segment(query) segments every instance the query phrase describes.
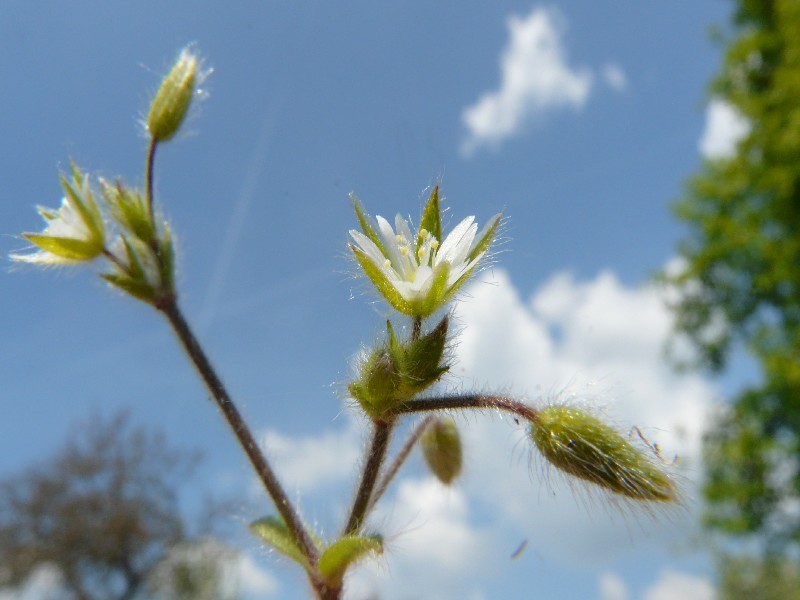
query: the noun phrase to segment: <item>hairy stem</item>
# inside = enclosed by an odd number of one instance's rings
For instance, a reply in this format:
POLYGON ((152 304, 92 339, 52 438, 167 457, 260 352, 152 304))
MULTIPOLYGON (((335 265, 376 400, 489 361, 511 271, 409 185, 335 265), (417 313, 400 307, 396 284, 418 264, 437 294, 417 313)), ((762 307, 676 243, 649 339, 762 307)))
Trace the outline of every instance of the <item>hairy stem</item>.
POLYGON ((359 487, 354 500, 344 533, 346 535, 356 533, 361 527, 368 511, 375 484, 386 454, 390 437, 393 421, 373 420, 373 437, 368 449, 359 487))
POLYGON ((307 532, 271 466, 261 451, 245 421, 236 407, 193 333, 174 299, 158 306, 169 322, 224 416, 285 523, 292 533, 299 548, 311 564, 315 564, 318 556, 317 549, 307 532))
POLYGON ((503 396, 480 394, 462 394, 464 395, 445 396, 411 401, 403 405, 396 410, 396 414, 405 414, 460 409, 477 409, 481 410, 492 409, 510 412, 529 422, 536 422, 539 418, 538 411, 532 407, 518 401, 503 396))
POLYGON ((382 496, 413 449, 414 446, 421 436, 434 420, 435 416, 429 415, 416 426, 404 444, 388 467, 380 480, 376 486, 369 504, 368 512, 375 506, 382 496))

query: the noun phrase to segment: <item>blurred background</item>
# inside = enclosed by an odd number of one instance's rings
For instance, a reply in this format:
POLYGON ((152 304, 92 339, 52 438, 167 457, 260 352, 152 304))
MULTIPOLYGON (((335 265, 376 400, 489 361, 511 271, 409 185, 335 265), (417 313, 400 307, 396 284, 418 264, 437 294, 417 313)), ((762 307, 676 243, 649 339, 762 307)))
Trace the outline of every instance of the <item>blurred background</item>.
MULTIPOLYGON (((387 555, 358 569, 349 582, 349 599, 453 598, 711 599, 724 576, 718 544, 702 526, 702 435, 718 419, 725 401, 761 382, 761 364, 733 344, 715 358, 721 373, 673 369, 674 358, 714 359, 706 337, 689 343, 671 336, 677 319, 668 307, 695 289, 679 276, 686 272, 714 288, 698 261, 704 206, 680 221, 671 211, 676 200, 692 197, 690 176, 721 175, 752 130, 757 104, 729 85, 708 86, 719 73, 736 73, 723 58, 740 33, 730 22, 751 3, 715 0, 691 3, 549 2, 223 2, 89 1, 74 3, 6 0, 0 10, 0 89, 4 192, 0 208, 4 254, 26 247, 16 234, 41 228, 35 205, 58 206, 61 191, 56 175, 73 161, 95 175, 141 185, 146 141, 141 122, 161 78, 182 47, 193 43, 212 72, 181 136, 158 150, 156 197, 179 237, 180 303, 308 519, 324 531, 335 531, 347 509, 365 432, 343 393, 358 351, 378 338, 390 310, 357 278, 346 245, 354 220, 347 193, 355 192, 372 215, 417 217, 431 186, 441 181, 447 227, 472 214, 480 224, 501 209, 507 219, 494 261, 457 301, 457 364, 441 390, 501 390, 533 403, 563 400, 595 403, 627 432, 634 424, 676 468, 686 494, 685 506, 662 513, 622 506, 546 471, 532 454, 522 426, 497 414, 458 417, 466 447, 465 476, 451 488, 442 488, 413 457, 372 521, 387 537, 387 555), (653 281, 664 270, 676 279, 666 287, 653 281)), ((153 470, 176 495, 157 505, 177 520, 164 544, 225 540, 217 597, 299 599, 308 596, 301 573, 250 538, 245 524, 271 511, 234 439, 159 314, 107 288, 90 269, 40 271, 8 264, 2 277, 0 305, 0 479, 22 499, 26 474, 48 472, 70 443, 92 445, 92 434, 116 426, 143 436, 163 434, 165 446, 193 459, 187 471, 153 470)), ((65 579, 51 561, 0 592, 0 598, 61 598, 65 579)), ((757 3, 752 24, 774 25, 774 11, 797 12, 797 1, 757 3)), ((678 323, 689 334, 711 328, 708 314, 684 308, 678 323)), ((136 453, 141 465, 175 464, 153 455, 136 453)), ((764 493, 783 509, 793 499, 764 493)), ((758 518, 738 530, 760 533, 758 518)))

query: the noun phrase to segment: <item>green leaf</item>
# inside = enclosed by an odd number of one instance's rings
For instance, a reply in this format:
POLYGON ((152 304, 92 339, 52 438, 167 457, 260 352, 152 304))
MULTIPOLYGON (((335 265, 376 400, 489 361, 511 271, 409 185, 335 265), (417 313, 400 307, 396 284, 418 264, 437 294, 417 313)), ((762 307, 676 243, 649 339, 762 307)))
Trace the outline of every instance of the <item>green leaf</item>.
POLYGON ((380 237, 374 229, 360 202, 354 193, 350 193, 350 198, 353 203, 355 212, 363 233, 378 247, 382 254, 386 254, 385 248, 380 237))
POLYGON ((424 230, 428 231, 434 237, 441 242, 442 241, 441 232, 441 214, 439 202, 439 188, 438 183, 433 189, 427 203, 422 212, 416 244, 416 249, 418 252, 423 241, 422 232, 424 230))
POLYGON ((319 558, 318 567, 321 575, 334 587, 341 586, 346 570, 357 562, 370 554, 383 554, 383 540, 381 536, 377 535, 366 536, 362 535, 348 535, 338 540, 329 546, 319 558))
POLYGON ((274 549, 307 569, 309 567, 307 559, 296 544, 293 535, 280 517, 276 516, 269 516, 258 520, 250 524, 250 530, 263 541, 274 549))

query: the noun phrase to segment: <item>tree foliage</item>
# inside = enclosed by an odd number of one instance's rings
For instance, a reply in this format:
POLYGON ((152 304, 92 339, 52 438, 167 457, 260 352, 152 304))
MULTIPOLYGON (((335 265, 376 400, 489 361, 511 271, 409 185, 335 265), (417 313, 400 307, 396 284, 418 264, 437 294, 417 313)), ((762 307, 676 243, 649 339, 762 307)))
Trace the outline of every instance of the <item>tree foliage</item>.
POLYGON ((729 411, 720 415, 706 441, 708 525, 736 536, 753 534, 777 547, 800 540, 800 511, 790 509, 800 498, 800 274, 800 2, 796 0, 738 0, 722 71, 711 87, 712 95, 734 107, 749 123, 749 132, 739 143, 733 156, 706 160, 676 207, 678 216, 691 228, 679 251, 685 262, 682 272, 667 276, 681 293, 676 307, 678 330, 689 337, 699 351, 700 363, 716 371, 729 366, 731 350, 741 344, 761 366, 761 380, 745 389, 734 400, 729 411))
MULTIPOLYGON (((171 565, 183 565, 183 577, 192 590, 202 583, 188 560, 176 561, 176 550, 190 542, 177 497, 178 489, 190 474, 198 458, 193 454, 172 449, 162 435, 131 426, 128 417, 123 414, 107 420, 94 418, 76 430, 76 434, 53 459, 0 482, 0 585, 11 588, 23 585, 30 575, 42 568, 57 569, 66 597, 82 600, 131 599, 155 592, 153 577, 171 565)), ((178 591, 169 590, 157 597, 187 597, 178 591)))

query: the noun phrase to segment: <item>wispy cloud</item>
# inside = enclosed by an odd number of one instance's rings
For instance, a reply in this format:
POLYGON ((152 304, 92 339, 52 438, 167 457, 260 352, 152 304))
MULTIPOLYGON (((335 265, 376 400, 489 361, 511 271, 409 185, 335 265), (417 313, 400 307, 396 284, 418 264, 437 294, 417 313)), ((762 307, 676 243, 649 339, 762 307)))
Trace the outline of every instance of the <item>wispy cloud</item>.
POLYGON ((484 94, 475 104, 464 109, 461 118, 469 133, 461 148, 464 155, 468 156, 482 146, 496 147, 503 141, 517 134, 528 122, 549 111, 563 107, 579 109, 585 104, 592 86, 593 75, 588 68, 573 68, 568 64, 562 38, 564 28, 563 19, 555 9, 537 7, 526 17, 511 16, 508 20, 509 40, 501 59, 501 80, 499 89, 484 94))
POLYGON ((723 100, 714 97, 709 103, 706 110, 706 121, 704 130, 698 144, 701 155, 708 159, 714 160, 731 158, 736 152, 737 144, 750 132, 750 125, 748 121, 734 106, 723 100))

